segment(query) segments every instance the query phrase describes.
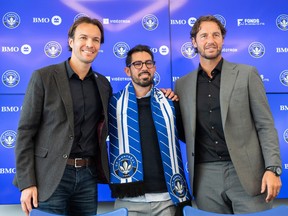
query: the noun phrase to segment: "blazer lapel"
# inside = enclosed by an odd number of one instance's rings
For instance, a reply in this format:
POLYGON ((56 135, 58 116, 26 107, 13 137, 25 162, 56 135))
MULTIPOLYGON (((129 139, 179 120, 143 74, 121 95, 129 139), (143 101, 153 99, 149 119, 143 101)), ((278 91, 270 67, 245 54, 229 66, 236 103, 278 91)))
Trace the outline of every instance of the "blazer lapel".
POLYGON ((60 64, 59 64, 57 68, 55 70, 55 75, 54 75, 59 91, 60 97, 61 97, 64 104, 65 109, 67 114, 67 117, 71 127, 72 128, 74 129, 74 123, 73 104, 70 89, 69 83, 65 66, 65 62, 60 64))
POLYGON ((231 98, 231 94, 233 90, 237 76, 238 72, 238 70, 236 70, 236 65, 228 62, 224 60, 221 73, 220 93, 220 103, 222 120, 223 128, 224 128, 226 121, 227 114, 228 110, 228 106, 231 98))

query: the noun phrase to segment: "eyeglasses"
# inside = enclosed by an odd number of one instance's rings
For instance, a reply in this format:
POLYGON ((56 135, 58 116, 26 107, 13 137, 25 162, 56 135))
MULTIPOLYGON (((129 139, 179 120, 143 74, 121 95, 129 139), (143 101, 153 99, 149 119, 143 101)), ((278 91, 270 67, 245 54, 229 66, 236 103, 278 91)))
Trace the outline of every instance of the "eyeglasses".
POLYGON ((148 69, 149 69, 153 68, 156 62, 151 60, 148 60, 144 62, 140 61, 136 61, 128 65, 127 67, 130 67, 132 65, 137 69, 141 69, 143 66, 144 63, 148 69))

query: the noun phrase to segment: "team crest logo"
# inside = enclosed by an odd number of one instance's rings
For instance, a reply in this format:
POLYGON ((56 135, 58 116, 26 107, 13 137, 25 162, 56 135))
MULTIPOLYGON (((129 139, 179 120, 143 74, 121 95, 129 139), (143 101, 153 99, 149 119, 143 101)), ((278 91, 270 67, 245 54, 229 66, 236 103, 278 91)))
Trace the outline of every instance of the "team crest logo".
POLYGON ((171 190, 175 195, 176 196, 180 198, 184 198, 182 197, 186 196, 187 192, 187 186, 185 182, 183 177, 179 174, 174 174, 171 179, 170 182, 171 190))
POLYGON ((136 172, 138 168, 138 165, 137 160, 135 156, 131 154, 124 153, 124 154, 119 155, 115 160, 113 164, 114 164, 113 167, 114 172, 119 179, 126 179, 132 177, 136 172))
POLYGON ((151 31, 155 30, 158 27, 159 23, 158 19, 155 15, 151 14, 149 14, 145 16, 142 19, 142 25, 146 30, 151 31))
POLYGON ((74 18, 74 22, 81 17, 90 17, 84 13, 78 13, 74 18))
POLYGON ((279 29, 283 31, 287 31, 288 29, 288 15, 284 14, 279 15, 276 19, 276 24, 279 29))
POLYGON ((190 59, 194 58, 197 54, 195 51, 195 50, 191 42, 186 42, 186 43, 182 45, 181 50, 182 55, 186 58, 190 59))
POLYGON ((54 41, 51 41, 47 43, 44 47, 44 51, 47 56, 51 58, 55 58, 59 57, 62 52, 62 48, 60 44, 58 42, 54 41))
POLYGON ((260 58, 264 56, 265 52, 265 48, 263 44, 259 42, 254 42, 250 44, 248 48, 248 51, 251 56, 255 58, 260 58))
POLYGON ((222 15, 216 14, 213 16, 218 19, 225 28, 226 25, 226 20, 222 15))
POLYGON ((123 42, 120 42, 116 43, 113 47, 113 52, 116 57, 121 58, 125 58, 127 54, 130 49, 129 45, 127 43, 123 42))
POLYGON ((2 76, 2 83, 7 87, 14 87, 18 85, 20 81, 20 77, 18 73, 16 71, 12 70, 8 70, 4 72, 2 76))
POLYGON ((285 70, 281 72, 279 77, 280 81, 284 86, 288 86, 288 70, 285 70))
POLYGON ((283 134, 283 137, 286 143, 288 143, 288 129, 286 129, 283 134))
POLYGON ((153 80, 154 82, 154 86, 157 86, 160 82, 160 76, 158 72, 156 71, 155 71, 153 80))
POLYGON ((3 16, 2 21, 5 27, 9 29, 13 29, 17 28, 20 24, 20 17, 17 13, 13 12, 9 12, 7 13, 3 16))
POLYGON ((16 132, 12 130, 8 130, 3 133, 2 133, 0 138, 1 140, 1 144, 6 148, 13 148, 15 147, 16 137, 16 132))

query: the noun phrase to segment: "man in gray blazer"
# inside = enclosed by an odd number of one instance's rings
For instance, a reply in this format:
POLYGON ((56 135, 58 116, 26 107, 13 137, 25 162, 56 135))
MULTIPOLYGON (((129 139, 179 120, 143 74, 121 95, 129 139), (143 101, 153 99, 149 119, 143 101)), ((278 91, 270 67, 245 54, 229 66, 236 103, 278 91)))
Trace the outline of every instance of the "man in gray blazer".
POLYGON ((112 93, 112 89, 108 80, 102 75, 93 71, 91 65, 98 53, 101 45, 104 41, 103 27, 100 21, 86 17, 81 17, 73 23, 68 33, 68 39, 69 49, 72 53, 68 60, 59 64, 47 66, 34 72, 29 83, 25 97, 17 134, 17 142, 15 150, 16 158, 16 175, 13 183, 21 190, 21 202, 22 210, 28 215, 32 208, 37 207, 44 211, 60 214, 83 216, 97 214, 97 183, 107 183, 109 179, 108 162, 106 140, 108 132, 107 117, 108 100, 112 93))
POLYGON ((246 65, 230 63, 224 60, 221 55, 226 30, 219 20, 212 16, 202 16, 195 23, 190 34, 195 51, 199 53, 200 63, 198 69, 176 81, 175 92, 180 97, 180 107, 183 120, 185 134, 190 182, 197 206, 202 210, 220 213, 227 213, 234 214, 261 211, 272 208, 272 201, 277 195, 281 187, 280 175, 282 170, 280 156, 278 138, 262 81, 258 74, 256 68, 246 65))

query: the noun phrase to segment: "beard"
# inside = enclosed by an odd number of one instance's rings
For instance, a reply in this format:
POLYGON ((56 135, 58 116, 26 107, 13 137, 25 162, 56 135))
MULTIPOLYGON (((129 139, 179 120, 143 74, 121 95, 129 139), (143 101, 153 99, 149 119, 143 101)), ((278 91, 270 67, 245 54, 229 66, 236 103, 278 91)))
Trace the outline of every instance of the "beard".
POLYGON ((198 51, 200 55, 201 56, 206 59, 210 60, 217 59, 221 54, 222 48, 218 49, 220 48, 217 48, 217 52, 213 54, 208 54, 204 51, 206 50, 198 50, 198 51))
POLYGON ((142 87, 147 87, 153 84, 153 77, 151 77, 150 73, 146 72, 144 72, 140 73, 136 78, 135 76, 131 76, 132 81, 136 84, 142 87), (148 77, 144 78, 140 79, 142 78, 138 78, 144 73, 148 73, 149 75, 148 77))

